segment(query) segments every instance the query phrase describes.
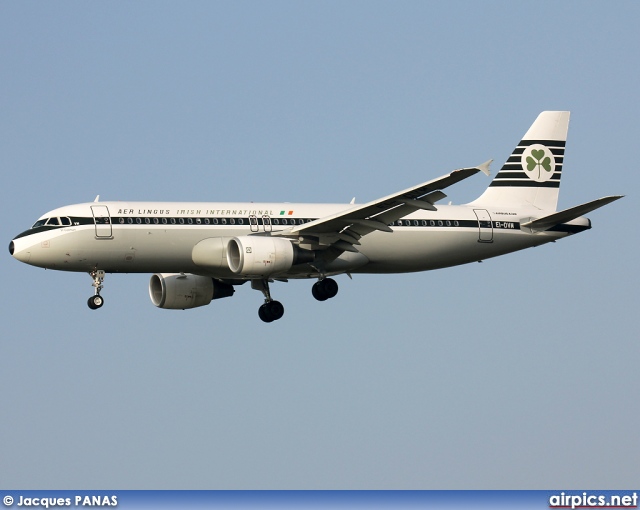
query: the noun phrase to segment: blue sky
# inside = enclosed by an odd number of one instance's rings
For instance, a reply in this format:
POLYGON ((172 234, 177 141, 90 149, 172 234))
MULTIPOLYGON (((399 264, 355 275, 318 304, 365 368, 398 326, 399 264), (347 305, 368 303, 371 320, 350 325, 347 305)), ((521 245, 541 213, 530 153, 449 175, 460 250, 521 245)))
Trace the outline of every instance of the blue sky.
MULTIPOLYGON (((639 179, 633 160, 640 114, 637 98, 640 7, 634 2, 275 2, 4 2, 0 4, 0 97, 1 237, 7 243, 47 210, 100 197, 106 200, 255 201, 364 202, 493 157, 495 173, 541 110, 572 110, 560 203, 561 209, 614 193, 627 197, 592 214, 593 230, 557 243, 468 266, 410 275, 338 277, 340 296, 321 304, 312 299, 309 281, 274 285, 271 292, 287 307, 283 320, 265 326, 256 316, 262 295, 244 286, 232 297, 195 310, 179 312, 156 309, 148 299, 148 275, 107 275, 104 306, 98 313, 86 308, 92 280, 86 275, 45 271, 17 263, 6 253, 0 264, 3 279, 0 390, 0 479, 4 487, 31 489, 415 489, 616 488, 633 486, 640 474, 638 345, 638 234, 634 223, 639 179)), ((489 182, 480 174, 447 190, 454 204, 473 200, 489 182)))

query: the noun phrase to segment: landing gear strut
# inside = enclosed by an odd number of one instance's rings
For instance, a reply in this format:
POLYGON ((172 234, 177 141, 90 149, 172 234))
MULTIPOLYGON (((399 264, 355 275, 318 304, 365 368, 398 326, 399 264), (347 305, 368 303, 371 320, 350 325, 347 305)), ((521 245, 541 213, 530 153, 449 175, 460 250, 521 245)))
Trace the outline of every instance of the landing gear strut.
POLYGON ((265 302, 259 307, 258 314, 261 320, 268 323, 278 320, 284 315, 284 307, 280 302, 272 299, 270 293, 268 280, 264 279, 265 280, 252 280, 252 289, 259 290, 264 294, 265 302))
POLYGON ((90 275, 93 279, 94 295, 88 299, 88 305, 90 309, 94 310, 102 307, 104 303, 104 299, 100 296, 100 292, 103 288, 103 284, 105 276, 105 270, 93 270, 90 275))
POLYGON ((336 281, 330 278, 324 278, 315 283, 312 288, 312 294, 315 299, 319 301, 324 301, 328 299, 332 298, 336 296, 338 292, 338 285, 336 281))

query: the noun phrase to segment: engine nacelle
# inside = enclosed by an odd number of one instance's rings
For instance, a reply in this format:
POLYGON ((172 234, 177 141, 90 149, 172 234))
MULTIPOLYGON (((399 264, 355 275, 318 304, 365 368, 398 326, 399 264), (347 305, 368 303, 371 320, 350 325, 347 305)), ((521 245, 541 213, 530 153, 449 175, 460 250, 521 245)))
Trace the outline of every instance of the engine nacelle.
POLYGON ((227 245, 230 239, 227 237, 216 237, 202 240, 195 245, 192 251, 192 261, 196 264, 202 267, 213 270, 230 270, 226 259, 227 251, 227 245))
POLYGON ((227 246, 227 260, 229 267, 233 273, 245 276, 259 276, 263 277, 287 271, 294 265, 314 261, 314 252, 301 249, 289 240, 264 236, 239 236, 231 239, 227 246))
POLYGON ((214 299, 232 296, 235 291, 233 286, 208 277, 189 274, 155 274, 150 278, 149 292, 152 303, 159 308, 170 309, 189 309, 207 305, 214 299))

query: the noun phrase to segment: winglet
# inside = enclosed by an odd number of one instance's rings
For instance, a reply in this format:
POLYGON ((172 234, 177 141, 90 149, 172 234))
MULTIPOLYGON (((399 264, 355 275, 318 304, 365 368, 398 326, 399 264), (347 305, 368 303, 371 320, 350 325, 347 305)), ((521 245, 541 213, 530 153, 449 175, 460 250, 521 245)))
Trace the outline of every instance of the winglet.
POLYGON ((477 168, 485 174, 485 175, 490 176, 490 170, 489 168, 491 164, 493 161, 493 159, 491 159, 478 166, 477 168))

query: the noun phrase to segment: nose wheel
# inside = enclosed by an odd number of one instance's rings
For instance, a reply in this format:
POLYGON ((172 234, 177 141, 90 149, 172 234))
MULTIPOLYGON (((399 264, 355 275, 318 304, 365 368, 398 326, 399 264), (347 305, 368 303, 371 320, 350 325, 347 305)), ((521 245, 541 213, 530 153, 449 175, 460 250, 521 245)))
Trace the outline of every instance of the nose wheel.
POLYGON ((103 298, 99 295, 96 295, 89 298, 88 303, 89 308, 93 310, 97 309, 103 306, 104 302, 103 298))
POLYGON ((104 288, 103 284, 105 276, 105 271, 101 270, 95 270, 90 273, 90 275, 93 279, 94 295, 88 299, 88 305, 90 309, 95 310, 100 308, 104 305, 104 300, 100 294, 100 291, 104 288))

